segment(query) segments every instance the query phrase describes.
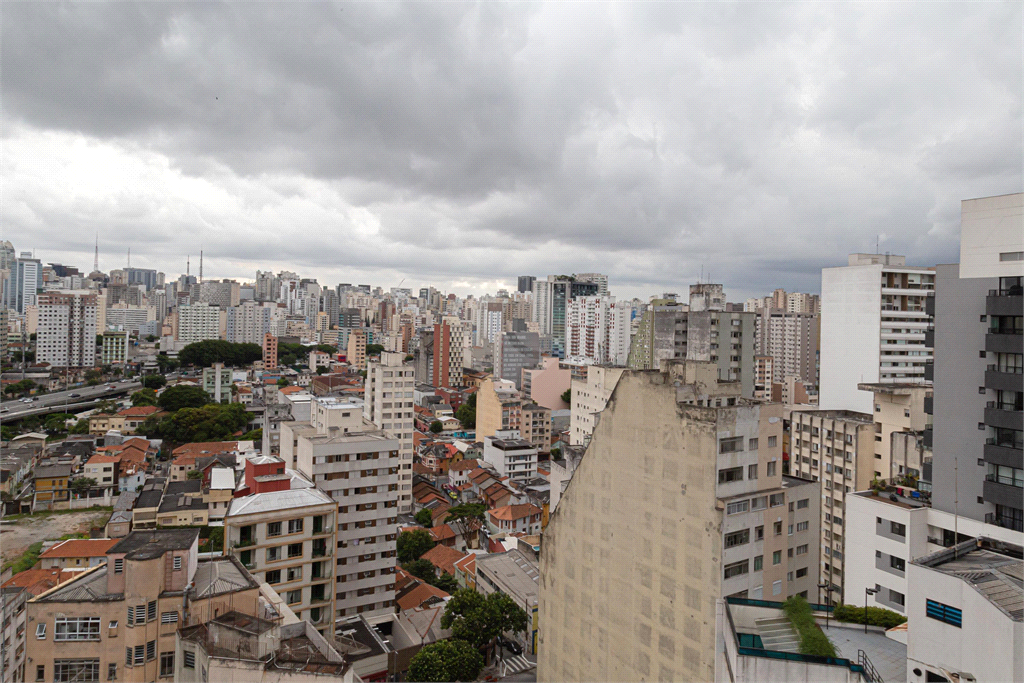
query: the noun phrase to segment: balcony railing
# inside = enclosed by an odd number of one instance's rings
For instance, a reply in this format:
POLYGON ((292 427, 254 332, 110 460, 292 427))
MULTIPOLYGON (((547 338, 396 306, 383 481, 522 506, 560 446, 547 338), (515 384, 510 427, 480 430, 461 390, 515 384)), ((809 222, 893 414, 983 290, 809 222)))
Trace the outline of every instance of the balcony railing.
POLYGON ((1018 531, 1024 531, 1024 520, 997 516, 996 513, 987 513, 985 516, 985 522, 993 525, 1018 531))
POLYGON ((252 546, 256 545, 256 541, 252 539, 246 540, 240 540, 232 542, 232 547, 237 548, 243 548, 252 546))
POLYGON ((1013 477, 1000 476, 996 474, 988 474, 984 477, 986 481, 1012 486, 1019 488, 1024 488, 1024 478, 1016 479, 1013 477))
POLYGON ((323 557, 330 556, 332 549, 330 545, 325 547, 314 547, 312 551, 312 557, 323 557))

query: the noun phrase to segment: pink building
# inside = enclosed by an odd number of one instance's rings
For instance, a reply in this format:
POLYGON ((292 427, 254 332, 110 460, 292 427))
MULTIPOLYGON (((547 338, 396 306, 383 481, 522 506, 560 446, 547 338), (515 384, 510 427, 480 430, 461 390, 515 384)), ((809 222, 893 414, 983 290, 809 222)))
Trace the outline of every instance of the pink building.
POLYGON ((570 409, 569 404, 563 401, 561 396, 571 386, 571 369, 560 367, 558 358, 545 356, 541 360, 541 368, 522 368, 521 390, 523 395, 540 405, 553 410, 570 409))

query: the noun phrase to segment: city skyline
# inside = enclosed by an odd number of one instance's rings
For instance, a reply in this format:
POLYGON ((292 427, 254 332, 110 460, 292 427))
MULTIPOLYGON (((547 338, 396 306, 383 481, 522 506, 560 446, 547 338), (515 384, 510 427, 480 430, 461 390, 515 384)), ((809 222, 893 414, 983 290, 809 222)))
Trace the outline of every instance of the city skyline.
POLYGON ((707 272, 738 300, 778 288, 817 292, 820 268, 841 265, 848 252, 892 251, 918 266, 956 261, 959 200, 1014 192, 1021 185, 1021 6, 1012 4, 949 5, 599 5, 582 15, 563 5, 413 5, 248 6, 243 14, 222 6, 168 5, 11 5, 3 27, 5 145, 3 238, 56 262, 90 265, 97 231, 105 267, 125 261, 175 274, 203 248, 209 277, 251 277, 256 269, 293 269, 324 282, 418 283, 464 294, 509 287, 518 273, 608 272, 619 298, 676 290, 707 272))

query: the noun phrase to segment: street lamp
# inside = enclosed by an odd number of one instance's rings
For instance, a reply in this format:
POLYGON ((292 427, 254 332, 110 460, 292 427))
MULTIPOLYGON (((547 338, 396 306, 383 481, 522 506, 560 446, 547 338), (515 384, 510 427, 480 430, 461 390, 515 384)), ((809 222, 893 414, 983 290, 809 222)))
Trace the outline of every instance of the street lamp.
POLYGON ((868 596, 876 594, 879 590, 875 588, 865 588, 865 604, 864 627, 864 631, 866 635, 868 631, 868 596))

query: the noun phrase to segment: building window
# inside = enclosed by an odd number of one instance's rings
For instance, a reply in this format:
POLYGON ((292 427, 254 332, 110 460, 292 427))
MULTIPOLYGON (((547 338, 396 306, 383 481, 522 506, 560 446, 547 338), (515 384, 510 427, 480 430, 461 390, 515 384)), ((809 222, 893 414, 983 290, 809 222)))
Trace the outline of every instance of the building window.
POLYGON ((195 667, 195 655, 193 651, 189 650, 183 650, 183 668, 194 669, 195 667))
POLYGON ((161 614, 161 623, 165 624, 178 623, 179 615, 177 611, 172 611, 170 612, 165 612, 161 614))
POLYGON ((775 476, 776 472, 776 462, 773 461, 766 464, 766 476, 771 477, 775 476))
MULTIPOLYGON (((149 601, 147 608, 147 615, 146 620, 151 621, 155 620, 157 616, 157 601, 149 601)), ((137 616, 137 621, 141 621, 137 616)))
POLYGON ((734 467, 720 470, 718 474, 718 482, 721 484, 743 480, 743 467, 734 467))
POLYGON ((763 568, 763 555, 759 555, 754 557, 753 568, 754 571, 761 571, 763 568))
POLYGON ((748 543, 750 536, 749 529, 742 530, 726 534, 725 539, 725 548, 730 548, 748 543))
POLYGON ((905 525, 897 522, 891 521, 890 524, 891 533, 895 535, 906 537, 906 529, 905 525))
POLYGON ((767 508, 768 504, 768 500, 767 496, 754 497, 756 498, 751 499, 751 509, 756 511, 767 508))
POLYGON ((160 677, 169 677, 174 675, 174 657, 175 653, 172 651, 170 652, 165 652, 160 654, 160 677))
POLYGON ((275 584, 281 582, 281 570, 273 570, 265 573, 265 579, 268 584, 275 584))
POLYGON ((782 580, 775 580, 772 585, 772 595, 775 596, 780 595, 782 591, 782 580))
POLYGON ((266 553, 266 562, 272 562, 281 559, 281 547, 273 547, 267 548, 266 553))
POLYGON ((797 501, 797 509, 804 509, 809 507, 809 499, 803 499, 797 501))
POLYGON ((777 443, 777 436, 769 436, 767 440, 767 444, 769 448, 773 448, 776 447, 777 443))
POLYGON ((727 514, 730 515, 747 512, 749 507, 749 500, 743 500, 730 503, 727 506, 727 514))
POLYGON ((156 641, 152 640, 147 642, 146 647, 146 661, 153 661, 156 656, 156 641))
POLYGON ((799 534, 799 532, 807 531, 809 527, 809 522, 806 521, 802 522, 798 522, 796 526, 796 530, 799 534))
POLYGON ((888 597, 890 602, 901 606, 905 606, 905 598, 904 594, 888 588, 888 597))
POLYGON ((808 568, 800 568, 796 570, 796 578, 802 578, 806 576, 808 572, 808 568))
POLYGON ((117 662, 108 662, 108 672, 107 677, 108 681, 112 681, 117 680, 117 662))
POLYGON ((782 555, 781 550, 773 551, 773 565, 777 565, 781 564, 782 559, 782 555))
POLYGON ((943 622, 958 628, 962 628, 962 612, 961 610, 930 599, 926 599, 926 616, 943 622))
POLYGON ((36 638, 42 640, 46 638, 46 623, 38 623, 36 629, 36 638))
POLYGON ((890 564, 891 568, 895 569, 902 572, 905 571, 905 560, 901 558, 893 556, 890 556, 890 564))
POLYGON ((762 541, 764 538, 764 526, 763 525, 755 527, 755 536, 754 541, 762 541))
POLYGON ((36 672, 36 681, 45 681, 45 665, 37 665, 36 672))
POLYGON ((724 567, 724 578, 727 579, 748 573, 749 569, 749 560, 743 560, 738 562, 732 563, 724 567))
POLYGON ((100 681, 99 670, 99 659, 56 659, 54 663, 54 682, 69 682, 74 681, 80 683, 96 682, 100 681))
POLYGON ((797 546, 796 551, 796 555, 802 555, 808 553, 809 546, 806 544, 797 546))
POLYGON ((294 543, 288 545, 288 550, 287 548, 289 558, 300 557, 303 553, 303 543, 294 543))
POLYGON ((775 536, 779 536, 782 535, 782 521, 776 521, 773 525, 773 531, 775 536))
POLYGON ((182 558, 179 556, 173 558, 173 571, 177 571, 181 570, 182 566, 182 558))
POLYGON ((748 440, 748 450, 753 451, 758 450, 759 443, 759 439, 755 437, 748 440))
POLYGON ((758 464, 750 464, 747 469, 747 480, 754 480, 758 479, 758 464))
POLYGON ((123 558, 118 558, 114 560, 114 574, 123 573, 123 568, 124 562, 123 558))
POLYGON ((739 452, 743 452, 744 437, 740 436, 739 437, 735 437, 723 439, 720 442, 720 454, 739 452))
POLYGON ((100 617, 85 617, 69 618, 63 617, 55 619, 54 641, 100 640, 100 617))
POLYGON ((269 537, 280 536, 282 533, 282 522, 272 522, 267 524, 267 536, 269 537))

